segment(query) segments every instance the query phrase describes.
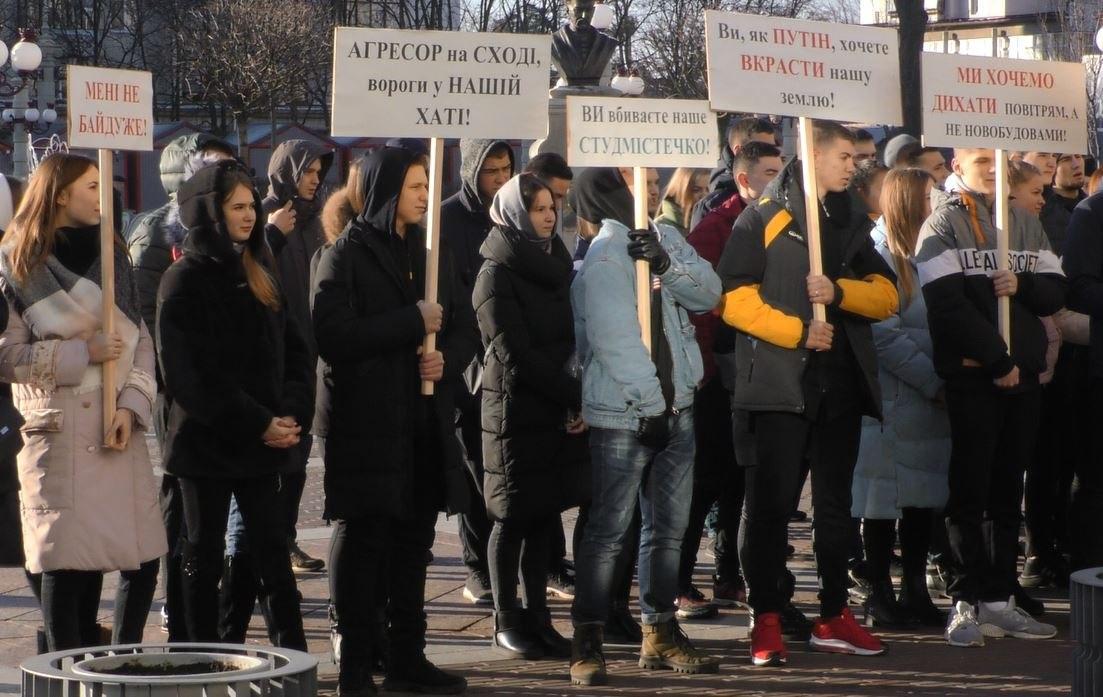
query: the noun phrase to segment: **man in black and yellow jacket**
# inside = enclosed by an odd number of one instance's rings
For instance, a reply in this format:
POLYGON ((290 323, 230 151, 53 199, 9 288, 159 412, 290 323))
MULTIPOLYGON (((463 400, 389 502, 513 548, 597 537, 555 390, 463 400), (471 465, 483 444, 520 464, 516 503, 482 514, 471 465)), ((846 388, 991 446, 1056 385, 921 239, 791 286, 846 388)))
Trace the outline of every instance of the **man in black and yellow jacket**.
POLYGON ((826 121, 815 126, 816 178, 821 195, 819 213, 824 274, 810 275, 800 161, 792 161, 757 202, 738 217, 717 269, 724 283, 723 319, 737 330, 734 400, 736 441, 742 443, 740 463, 751 465, 746 474, 745 527, 739 546, 755 618, 750 649, 754 665, 782 665, 787 659, 778 616, 787 599, 778 585, 785 571, 786 525, 801 483, 801 465, 806 458, 812 469, 815 518, 815 551, 821 587, 821 610, 809 643, 814 650, 865 655, 884 653, 883 644, 857 624, 847 606, 847 558, 851 533, 851 479, 857 455, 863 414, 879 416, 881 403, 870 323, 890 317, 898 305, 894 274, 872 247, 869 218, 852 212, 846 189, 854 169, 854 136, 848 129, 826 121), (827 322, 812 320, 812 302, 827 305, 827 322))

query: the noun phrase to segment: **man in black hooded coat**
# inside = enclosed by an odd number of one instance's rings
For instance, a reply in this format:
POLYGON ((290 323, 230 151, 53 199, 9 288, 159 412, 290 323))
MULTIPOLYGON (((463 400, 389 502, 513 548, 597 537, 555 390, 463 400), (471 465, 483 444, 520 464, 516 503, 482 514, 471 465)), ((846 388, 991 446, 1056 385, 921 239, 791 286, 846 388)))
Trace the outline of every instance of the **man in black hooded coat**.
MULTIPOLYGON (((495 194, 514 175, 515 163, 511 147, 504 141, 488 139, 462 139, 460 143, 462 188, 441 204, 441 238, 452 246, 457 275, 469 301, 474 288, 475 278, 484 262, 479 250, 493 225, 488 211, 495 194)), ((492 605, 492 600, 487 553, 491 525, 483 505, 483 478, 481 412, 482 347, 464 374, 467 391, 458 390, 456 396, 456 435, 459 440, 470 479, 469 494, 475 503, 469 513, 459 516, 459 534, 463 551, 463 560, 468 572, 463 594, 466 599, 478 605, 492 605)), ((473 330, 478 335, 472 314, 473 330)))
MULTIPOLYGON (((317 352, 310 323, 310 275, 311 259, 324 244, 325 237, 320 216, 324 202, 322 188, 333 162, 334 153, 313 142, 305 140, 288 140, 275 147, 268 168, 269 190, 262 202, 263 213, 271 215, 288 206, 294 213, 294 225, 281 249, 274 249, 281 288, 286 296, 290 315, 306 335, 313 365, 316 360, 317 352)), ((302 571, 320 571, 325 564, 322 560, 310 557, 297 546, 296 537, 299 507, 306 480, 305 467, 311 451, 312 439, 308 436, 303 438, 296 452, 297 468, 280 479, 290 555, 294 569, 302 571)))
POLYGON ((449 242, 441 239, 438 296, 442 321, 436 349, 443 354, 443 374, 430 397, 420 395, 420 348, 428 327, 423 296, 426 268, 424 229, 414 224, 398 225, 399 200, 409 170, 424 166, 424 160, 408 149, 384 147, 367 156, 361 170, 366 198, 362 213, 321 257, 313 291, 313 323, 319 354, 318 408, 312 433, 325 439, 325 516, 337 522, 330 554, 330 581, 338 631, 342 637, 339 688, 342 694, 370 694, 374 689, 369 672, 374 657, 387 650, 385 689, 437 693, 462 692, 466 681, 439 670, 424 657, 426 623, 424 596, 428 552, 433 543, 438 512, 461 513, 469 509, 469 492, 458 444, 453 433, 453 394, 463 389, 461 373, 474 356, 478 342, 470 299, 454 272, 449 242), (385 621, 375 610, 386 605, 385 621))

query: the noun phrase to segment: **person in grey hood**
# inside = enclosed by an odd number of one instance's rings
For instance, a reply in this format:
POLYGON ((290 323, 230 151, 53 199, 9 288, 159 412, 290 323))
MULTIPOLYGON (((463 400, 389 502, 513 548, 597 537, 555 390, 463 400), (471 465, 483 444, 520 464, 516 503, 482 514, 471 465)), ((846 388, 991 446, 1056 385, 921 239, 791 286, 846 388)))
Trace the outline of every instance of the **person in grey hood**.
MULTIPOLYGON (((333 164, 334 153, 315 142, 304 140, 288 140, 278 145, 273 152, 268 168, 269 190, 262 202, 264 214, 283 218, 277 223, 287 238, 282 250, 274 250, 280 285, 288 304, 288 313, 307 338, 312 364, 316 362, 317 350, 311 326, 310 307, 310 273, 312 257, 326 243, 321 217, 324 198, 321 188, 333 164)), ((300 442, 297 457, 301 466, 294 472, 280 477, 290 554, 293 568, 298 571, 319 571, 325 566, 323 561, 309 556, 299 548, 296 542, 296 528, 299 506, 305 482, 305 468, 313 440, 307 435, 300 442)))
MULTIPOLYGON (((460 190, 443 202, 441 209, 441 235, 452 248, 456 272, 461 284, 469 293, 473 291, 476 276, 483 262, 480 249, 493 225, 489 211, 496 194, 514 174, 515 161, 512 149, 506 141, 483 139, 461 139, 460 144, 462 185, 460 190)), ((476 502, 482 500, 483 469, 480 418, 481 404, 482 356, 479 352, 465 373, 467 394, 456 393, 457 436, 460 441, 471 482, 471 499, 476 502)), ((491 526, 484 507, 476 503, 470 512, 459 516, 459 532, 463 549, 463 560, 468 572, 463 595, 468 601, 480 605, 491 605, 492 599, 487 552, 491 526)))

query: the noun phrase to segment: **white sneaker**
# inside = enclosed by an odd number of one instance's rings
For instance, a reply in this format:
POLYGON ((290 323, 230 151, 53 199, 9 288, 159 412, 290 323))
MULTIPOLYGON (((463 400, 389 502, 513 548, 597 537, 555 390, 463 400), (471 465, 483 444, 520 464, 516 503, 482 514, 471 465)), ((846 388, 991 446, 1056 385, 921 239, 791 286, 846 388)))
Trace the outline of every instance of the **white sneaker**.
POLYGON ((1024 639, 1045 639, 1055 637, 1058 631, 1055 626, 1037 621, 1025 611, 1017 607, 1013 595, 1006 602, 980 603, 979 618, 980 629, 984 636, 997 638, 1007 636, 1024 639))
POLYGON ((952 606, 945 634, 946 641, 952 646, 961 647, 983 647, 985 643, 984 635, 979 627, 973 605, 964 601, 959 601, 952 606))

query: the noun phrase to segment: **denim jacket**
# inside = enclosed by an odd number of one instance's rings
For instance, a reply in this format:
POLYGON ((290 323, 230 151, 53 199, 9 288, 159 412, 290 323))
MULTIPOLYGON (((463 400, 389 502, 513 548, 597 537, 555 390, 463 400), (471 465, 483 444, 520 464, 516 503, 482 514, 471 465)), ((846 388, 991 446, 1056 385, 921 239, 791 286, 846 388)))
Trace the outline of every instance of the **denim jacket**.
MULTIPOLYGON (((583 368, 582 393, 582 415, 589 425, 600 428, 635 430, 641 417, 661 415, 666 409, 656 369, 643 342, 637 317, 634 263, 627 251, 629 229, 617 221, 606 219, 590 247, 571 289, 578 354, 583 368)), ((717 306, 721 296, 721 282, 708 261, 701 259, 676 229, 659 223, 655 228, 672 264, 661 277, 664 327, 673 358, 674 410, 691 407, 696 389, 703 376, 702 359, 687 312, 709 312, 717 306)))

